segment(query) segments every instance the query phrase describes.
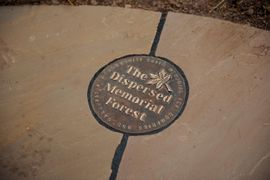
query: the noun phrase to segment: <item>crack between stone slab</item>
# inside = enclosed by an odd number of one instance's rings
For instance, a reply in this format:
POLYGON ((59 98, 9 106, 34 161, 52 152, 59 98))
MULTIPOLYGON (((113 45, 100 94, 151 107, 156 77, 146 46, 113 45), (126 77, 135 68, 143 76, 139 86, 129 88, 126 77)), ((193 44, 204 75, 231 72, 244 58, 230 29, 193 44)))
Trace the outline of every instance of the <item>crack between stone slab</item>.
POLYGON ((157 29, 154 39, 152 43, 151 49, 149 55, 155 56, 155 55, 158 45, 162 31, 165 24, 168 12, 162 12, 157 29))
POLYGON ((115 180, 117 176, 118 171, 122 157, 126 147, 128 140, 129 135, 125 134, 123 134, 122 138, 120 143, 116 149, 112 162, 111 169, 112 170, 109 180, 115 180))
MULTIPOLYGON (((115 151, 111 166, 111 174, 109 180, 116 180, 119 168, 124 152, 127 145, 128 140, 129 136, 128 134, 123 134, 120 144, 117 147, 115 151)), ((168 12, 162 12, 156 32, 149 54, 150 55, 154 57, 156 52, 160 38, 164 25, 165 24, 168 12)))

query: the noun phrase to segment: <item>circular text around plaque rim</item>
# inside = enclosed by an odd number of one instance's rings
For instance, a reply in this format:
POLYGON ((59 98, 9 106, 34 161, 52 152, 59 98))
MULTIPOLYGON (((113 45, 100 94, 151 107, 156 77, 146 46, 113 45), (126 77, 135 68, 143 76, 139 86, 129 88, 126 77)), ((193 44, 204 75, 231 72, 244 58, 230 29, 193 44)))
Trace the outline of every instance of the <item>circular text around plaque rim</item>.
POLYGON ((178 66, 168 59, 161 57, 145 55, 129 55, 114 60, 100 69, 91 80, 87 92, 89 106, 92 113, 98 122, 111 130, 131 135, 140 135, 157 133, 166 128, 171 124, 182 114, 187 102, 189 91, 188 82, 182 70, 178 66))

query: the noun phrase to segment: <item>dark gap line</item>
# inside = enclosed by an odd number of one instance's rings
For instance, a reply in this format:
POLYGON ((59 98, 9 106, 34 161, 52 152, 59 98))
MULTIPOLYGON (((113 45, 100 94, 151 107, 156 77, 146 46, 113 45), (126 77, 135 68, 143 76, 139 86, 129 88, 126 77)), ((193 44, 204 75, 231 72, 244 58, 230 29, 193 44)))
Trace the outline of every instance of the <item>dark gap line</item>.
POLYGON ((116 179, 118 172, 119 167, 125 150, 128 140, 129 135, 125 134, 123 134, 122 138, 120 143, 116 149, 112 162, 111 169, 112 170, 109 180, 116 180, 116 179))
POLYGON ((157 25, 157 30, 153 41, 149 55, 155 56, 155 55, 158 45, 160 38, 164 25, 165 24, 168 12, 162 12, 159 22, 158 27, 157 25))
MULTIPOLYGON (((128 134, 123 134, 120 144, 117 147, 115 151, 114 156, 112 161, 111 170, 111 174, 109 180, 116 180, 116 179, 121 161, 127 144, 129 136, 128 134)), ((157 29, 153 42, 151 48, 149 55, 155 56, 156 50, 157 49, 160 38, 166 19, 168 13, 166 12, 162 12, 157 29)))

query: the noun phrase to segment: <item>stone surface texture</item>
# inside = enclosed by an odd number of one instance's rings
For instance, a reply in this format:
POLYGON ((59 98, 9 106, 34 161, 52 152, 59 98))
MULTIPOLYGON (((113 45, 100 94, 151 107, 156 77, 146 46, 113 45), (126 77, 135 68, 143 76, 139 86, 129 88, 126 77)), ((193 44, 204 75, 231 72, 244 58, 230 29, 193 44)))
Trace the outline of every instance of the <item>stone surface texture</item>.
POLYGON ((0 77, 1 83, 0 92, 0 176, 3 180, 26 179, 63 180, 90 180, 109 179, 112 158, 115 150, 121 139, 122 135, 111 131, 99 125, 90 112, 88 105, 86 93, 91 78, 97 70, 115 58, 128 54, 137 53, 148 53, 155 33, 160 14, 137 10, 114 8, 92 7, 80 7, 60 6, 56 7, 40 6, 26 6, 22 7, 0 7, 0 77))
MULTIPOLYGON (((123 135, 111 131, 98 124, 89 111, 86 94, 90 79, 99 68, 116 58, 129 54, 149 53, 159 19, 160 13, 118 8, 56 6, 58 7, 38 6, 24 6, 22 7, 0 7, 0 14, 0 145, 0 178, 6 180, 28 179, 33 180, 102 180, 108 179, 114 152, 123 135)), ((189 15, 169 13, 161 37, 156 55, 168 58, 181 67, 187 76, 190 88, 190 96, 185 110, 181 117, 167 129, 154 135, 130 137, 119 169, 118 180, 268 180, 270 176, 270 65, 270 32, 219 20, 189 15)))
POLYGON ((123 161, 120 167, 119 180, 136 180, 141 179, 172 180, 270 180, 270 84, 270 32, 218 20, 189 15, 169 13, 156 54, 170 59, 183 69, 189 81, 190 89, 190 96, 185 110, 181 117, 170 127, 155 136, 131 137, 124 156, 123 161))

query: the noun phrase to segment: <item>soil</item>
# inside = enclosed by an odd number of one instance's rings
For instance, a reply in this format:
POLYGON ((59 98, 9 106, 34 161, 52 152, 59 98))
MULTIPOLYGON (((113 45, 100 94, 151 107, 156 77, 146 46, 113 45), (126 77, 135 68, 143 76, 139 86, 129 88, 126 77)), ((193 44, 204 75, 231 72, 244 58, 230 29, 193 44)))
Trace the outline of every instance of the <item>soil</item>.
POLYGON ((247 24, 258 28, 270 30, 270 0, 0 0, 0 5, 19 5, 32 4, 36 5, 40 4, 57 5, 63 4, 68 5, 94 5, 111 6, 115 6, 129 8, 138 8, 155 11, 166 11, 179 12, 198 15, 211 17, 223 19, 238 23, 247 24))

